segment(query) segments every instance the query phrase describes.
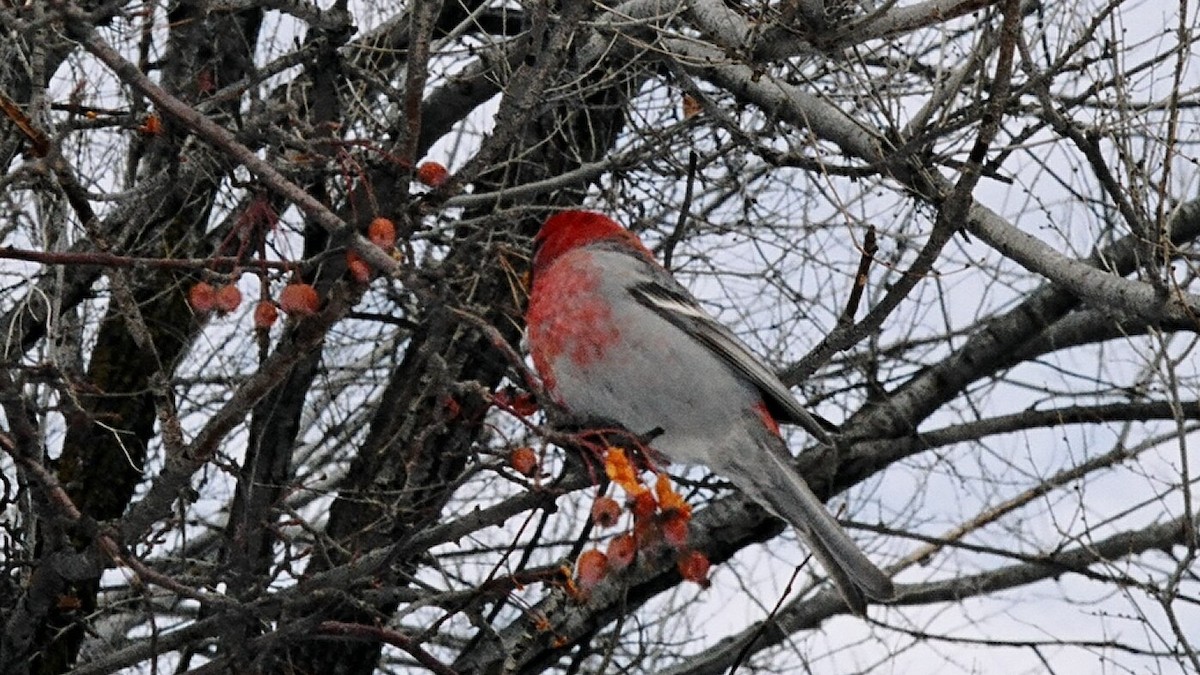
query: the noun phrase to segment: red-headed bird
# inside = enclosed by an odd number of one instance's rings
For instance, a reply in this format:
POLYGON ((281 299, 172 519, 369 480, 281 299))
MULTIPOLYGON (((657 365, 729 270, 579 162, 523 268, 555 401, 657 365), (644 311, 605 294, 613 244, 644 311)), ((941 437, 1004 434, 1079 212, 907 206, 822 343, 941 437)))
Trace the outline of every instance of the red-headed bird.
POLYGON ((527 339, 536 368, 554 401, 579 419, 612 421, 631 433, 645 435, 654 451, 673 462, 704 465, 727 478, 745 494, 799 530, 854 612, 864 614, 867 596, 880 601, 893 597, 892 581, 867 558, 823 506, 794 467, 776 422, 798 423, 822 441, 829 441, 823 426, 806 411, 774 373, 725 327, 715 321, 652 255, 636 235, 600 213, 565 210, 549 218, 535 237, 530 298, 526 315, 527 339))

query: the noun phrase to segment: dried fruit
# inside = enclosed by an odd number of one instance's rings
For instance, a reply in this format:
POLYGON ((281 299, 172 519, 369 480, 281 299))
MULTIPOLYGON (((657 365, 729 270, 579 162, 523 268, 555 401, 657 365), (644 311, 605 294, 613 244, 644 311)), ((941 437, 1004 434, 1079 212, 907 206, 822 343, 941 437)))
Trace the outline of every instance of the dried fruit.
POLYGON ((163 132, 163 124, 161 118, 156 114, 152 113, 147 117, 145 121, 137 130, 148 135, 161 135, 163 132))
POLYGON ((609 544, 607 550, 607 559, 609 568, 613 570, 620 570, 626 568, 634 561, 637 551, 637 541, 633 534, 625 533, 614 538, 609 544))
POLYGON ((255 328, 264 329, 270 328, 276 321, 278 317, 278 312, 274 304, 266 300, 262 300, 256 306, 253 315, 253 319, 255 328))
POLYGON ((691 581, 707 589, 710 584, 708 577, 710 562, 704 554, 697 551, 689 551, 680 555, 677 564, 678 569, 684 580, 691 581))
POLYGON ((531 448, 527 447, 515 448, 510 454, 509 461, 512 468, 523 475, 531 477, 537 473, 539 463, 537 453, 531 448))
POLYGON ((394 247, 396 238, 396 229, 393 221, 387 218, 380 217, 373 219, 368 228, 368 239, 377 246, 385 250, 389 250, 394 247))
POLYGON ((449 173, 445 166, 437 162, 425 162, 418 167, 416 175, 418 181, 430 187, 437 188, 445 184, 449 178, 449 173))
POLYGON ((606 555, 601 551, 593 549, 582 553, 577 560, 575 568, 575 577, 580 588, 584 591, 588 591, 600 583, 608 572, 608 560, 606 555))
POLYGON ((285 286, 280 295, 279 304, 280 308, 287 313, 302 316, 314 315, 319 309, 319 297, 314 287, 305 283, 297 283, 285 286))
POLYGON ((210 313, 215 308, 216 300, 216 291, 213 286, 205 282, 201 281, 192 286, 189 290, 188 295, 188 301, 194 312, 203 315, 210 313))
POLYGON ((606 475, 615 483, 631 495, 637 495, 647 490, 638 481, 638 473, 622 449, 613 447, 608 449, 605 456, 605 467, 606 475))
POLYGON ((602 528, 613 527, 619 522, 621 513, 621 508, 617 501, 611 497, 607 496, 600 496, 594 501, 591 511, 591 516, 596 525, 602 528))
POLYGON ((216 290, 215 297, 215 309, 222 314, 226 314, 234 311, 239 307, 242 300, 242 294, 236 285, 230 284, 223 286, 216 290))
POLYGON ((659 503, 663 511, 678 511, 686 514, 690 516, 691 512, 691 507, 677 491, 672 486, 669 478, 666 474, 660 473, 656 477, 655 492, 659 503))
POLYGON ((346 261, 348 273, 355 281, 361 284, 366 284, 370 282, 372 275, 372 270, 370 266, 361 256, 357 251, 351 249, 346 251, 346 261))
POLYGON ((648 491, 643 491, 633 496, 631 500, 630 508, 636 520, 647 520, 654 515, 658 508, 657 502, 653 495, 648 491))
POLYGON ((681 512, 672 510, 664 514, 660 527, 664 541, 669 545, 677 549, 682 549, 686 544, 688 539, 690 516, 686 515, 681 512))

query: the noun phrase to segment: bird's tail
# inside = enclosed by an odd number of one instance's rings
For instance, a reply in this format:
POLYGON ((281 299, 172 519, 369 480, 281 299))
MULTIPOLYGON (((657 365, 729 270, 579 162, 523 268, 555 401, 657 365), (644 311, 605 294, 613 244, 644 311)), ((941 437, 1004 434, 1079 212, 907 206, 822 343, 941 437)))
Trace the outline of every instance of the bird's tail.
POLYGON ((755 457, 748 461, 735 461, 741 468, 728 471, 728 477, 754 500, 794 526, 807 541, 814 556, 818 559, 838 588, 852 611, 859 615, 865 613, 866 597, 883 601, 891 599, 894 594, 892 580, 870 561, 826 509, 801 476, 791 465, 781 438, 771 435, 771 452, 761 453, 767 457, 755 457), (740 474, 747 480, 737 480, 740 474))

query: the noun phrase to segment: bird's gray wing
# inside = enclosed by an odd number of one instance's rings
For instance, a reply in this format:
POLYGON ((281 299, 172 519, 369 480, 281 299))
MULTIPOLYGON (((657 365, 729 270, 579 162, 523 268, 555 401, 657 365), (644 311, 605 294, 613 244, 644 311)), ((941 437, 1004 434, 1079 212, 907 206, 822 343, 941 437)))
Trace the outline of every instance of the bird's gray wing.
POLYGON ((684 288, 667 275, 663 278, 637 283, 629 289, 635 299, 687 333, 693 335, 760 390, 768 406, 780 421, 798 424, 819 441, 827 445, 831 444, 829 432, 837 430, 835 426, 807 411, 769 367, 755 355, 726 327, 718 322, 705 311, 684 288))

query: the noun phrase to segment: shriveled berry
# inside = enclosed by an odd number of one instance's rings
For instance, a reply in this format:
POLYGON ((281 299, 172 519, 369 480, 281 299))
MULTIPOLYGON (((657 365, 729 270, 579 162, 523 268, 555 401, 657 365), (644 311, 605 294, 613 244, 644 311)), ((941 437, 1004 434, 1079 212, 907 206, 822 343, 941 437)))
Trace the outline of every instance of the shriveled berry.
POLYGON ((708 577, 710 562, 704 554, 697 551, 689 551, 680 555, 677 564, 678 569, 684 580, 694 582, 704 588, 708 588, 710 584, 708 577))
POLYGON ((609 544, 607 550, 608 566, 614 570, 620 570, 626 568, 634 561, 637 551, 637 542, 635 536, 630 533, 625 533, 614 538, 609 544))
POLYGON ((592 518, 598 527, 605 528, 615 526, 618 522, 622 511, 620 506, 616 500, 608 496, 600 496, 594 501, 591 511, 592 518))
POLYGON ((253 314, 254 326, 260 329, 270 328, 277 320, 278 316, 278 310, 272 302, 264 300, 259 302, 256 306, 253 314))
POLYGON ((370 266, 355 250, 351 249, 346 251, 346 261, 348 273, 357 283, 366 284, 370 282, 372 275, 372 271, 370 266))
POLYGON ((601 551, 593 549, 583 552, 579 557, 575 566, 575 574, 577 583, 582 590, 587 591, 599 584, 608 573, 608 560, 606 555, 601 551))
POLYGON ((287 313, 302 316, 314 315, 319 309, 319 297, 314 287, 305 283, 298 283, 285 286, 280 295, 279 304, 280 308, 287 313))
POLYGON ((201 281, 192 286, 189 290, 188 295, 189 304, 197 314, 205 315, 213 311, 216 305, 216 290, 211 284, 201 281))
POLYGON ((631 508, 636 520, 648 520, 656 512, 658 505, 656 500, 650 492, 645 491, 635 495, 631 501, 631 508))
POLYGON ((664 541, 669 545, 680 550, 686 545, 688 538, 690 518, 681 512, 677 511, 670 511, 665 514, 660 526, 664 541))
POLYGON ((215 299, 215 307, 218 312, 222 314, 226 314, 234 311, 239 307, 242 300, 242 294, 236 285, 231 284, 223 286, 216 290, 215 299))

